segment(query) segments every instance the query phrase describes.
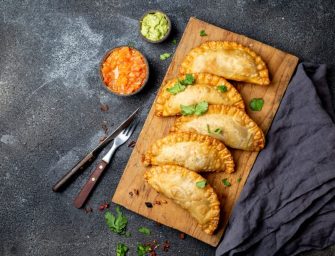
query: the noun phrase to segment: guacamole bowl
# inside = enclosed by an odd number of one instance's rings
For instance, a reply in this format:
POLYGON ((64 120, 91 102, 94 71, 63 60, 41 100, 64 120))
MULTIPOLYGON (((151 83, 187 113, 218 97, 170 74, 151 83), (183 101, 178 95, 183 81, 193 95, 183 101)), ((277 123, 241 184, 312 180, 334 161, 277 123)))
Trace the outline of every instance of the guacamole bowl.
POLYGON ((139 32, 145 41, 152 43, 160 43, 167 39, 171 31, 171 22, 168 16, 163 12, 159 10, 151 10, 147 12, 141 17, 141 18, 139 22, 139 32))

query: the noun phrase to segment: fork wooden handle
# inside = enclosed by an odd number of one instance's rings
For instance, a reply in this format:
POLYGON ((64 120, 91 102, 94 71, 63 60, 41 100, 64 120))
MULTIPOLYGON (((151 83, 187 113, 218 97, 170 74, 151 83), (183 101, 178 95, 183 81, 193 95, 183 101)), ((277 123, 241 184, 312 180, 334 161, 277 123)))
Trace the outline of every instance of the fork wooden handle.
POLYGON ((90 194, 93 190, 98 180, 101 176, 104 170, 105 170, 108 163, 107 163, 104 161, 100 161, 96 168, 95 169, 91 174, 88 180, 79 193, 76 197, 74 201, 74 206, 77 208, 82 208, 85 203, 87 200, 90 194))

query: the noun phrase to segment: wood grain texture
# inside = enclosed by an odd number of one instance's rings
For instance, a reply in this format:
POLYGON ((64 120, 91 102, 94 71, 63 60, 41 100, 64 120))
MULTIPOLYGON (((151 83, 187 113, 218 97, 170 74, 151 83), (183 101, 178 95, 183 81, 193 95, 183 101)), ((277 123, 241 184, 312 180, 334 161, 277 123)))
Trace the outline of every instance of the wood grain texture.
MULTIPOLYGON (((217 193, 221 203, 221 219, 217 232, 211 236, 204 233, 193 218, 184 210, 152 189, 143 179, 145 168, 142 163, 142 156, 153 142, 165 136, 174 122, 175 117, 156 117, 152 107, 130 158, 112 200, 128 209, 165 225, 172 227, 213 246, 217 246, 223 234, 233 207, 239 196, 259 152, 249 152, 237 150, 231 150, 236 166, 235 174, 216 173, 204 174, 217 193), (166 200, 168 204, 156 205, 152 208, 147 208, 144 202, 153 202, 157 200, 166 200), (139 196, 129 197, 129 192, 135 189, 139 189, 139 196), (225 187, 222 182, 225 177, 233 184, 229 187, 225 187)), ((186 54, 193 48, 206 41, 217 40, 235 41, 249 47, 262 57, 269 69, 271 84, 267 86, 262 86, 233 82, 247 105, 252 98, 264 98, 265 104, 261 112, 253 112, 247 107, 246 111, 249 115, 262 129, 266 133, 270 126, 293 73, 298 62, 298 58, 294 56, 249 38, 212 25, 191 17, 169 67, 163 82, 174 77, 178 74, 179 66, 186 54), (198 32, 204 28, 208 36, 200 37, 198 32)))

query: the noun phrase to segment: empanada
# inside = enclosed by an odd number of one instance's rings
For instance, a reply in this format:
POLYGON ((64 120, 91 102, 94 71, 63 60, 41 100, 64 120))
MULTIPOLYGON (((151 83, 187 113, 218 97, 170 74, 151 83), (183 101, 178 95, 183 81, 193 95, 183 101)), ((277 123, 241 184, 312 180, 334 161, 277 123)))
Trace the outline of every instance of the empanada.
POLYGON ((146 153, 144 159, 144 163, 146 166, 153 165, 157 165, 172 164, 184 167, 196 172, 223 171, 230 173, 234 172, 234 162, 232 156, 229 151, 222 142, 209 136, 197 134, 198 133, 179 132, 181 133, 172 133, 154 143, 146 153))
POLYGON ((212 187, 208 184, 201 188, 197 186, 197 182, 204 183, 206 180, 198 174, 185 168, 172 165, 164 165, 162 166, 156 166, 151 168, 146 171, 144 176, 146 181, 158 192, 171 199, 177 204, 188 211, 191 216, 195 218, 205 232, 212 235, 215 229, 216 229, 219 222, 220 212, 220 203, 216 194, 212 187))
POLYGON ((268 71, 263 59, 250 49, 234 42, 222 41, 211 41, 202 44, 189 52, 181 65, 180 74, 205 72, 221 76, 227 79, 252 83, 262 85, 267 85, 270 83, 268 71))
POLYGON ((185 75, 181 75, 173 79, 167 81, 161 90, 157 98, 155 105, 155 114, 158 116, 167 116, 180 115, 181 110, 179 105, 193 105, 202 101, 206 101, 209 104, 218 104, 231 105, 239 108, 244 109, 244 103, 242 97, 238 92, 228 81, 221 77, 206 73, 199 73, 195 74, 190 74, 195 78, 194 85, 189 85, 181 92, 174 94, 170 93, 168 89, 173 87, 177 82, 185 79, 185 75))
POLYGON ((251 151, 259 151, 265 146, 265 140, 263 132, 251 118, 243 111, 234 107, 222 105, 210 105, 208 111, 204 115, 198 116, 194 115, 190 116, 183 116, 177 119, 171 130, 172 132, 181 131, 197 132, 198 133, 208 135, 223 141, 225 145, 233 148, 251 151))

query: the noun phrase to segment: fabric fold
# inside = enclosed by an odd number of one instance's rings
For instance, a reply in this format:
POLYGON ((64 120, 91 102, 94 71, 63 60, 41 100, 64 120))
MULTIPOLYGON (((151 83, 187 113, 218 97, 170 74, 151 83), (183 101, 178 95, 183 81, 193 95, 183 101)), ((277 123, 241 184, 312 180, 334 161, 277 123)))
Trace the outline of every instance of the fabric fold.
MULTIPOLYGON (((237 203, 234 208, 221 244, 217 248, 216 255, 271 255, 294 254, 315 248, 322 248, 335 243, 334 235, 331 229, 335 229, 335 219, 328 219, 334 215, 335 179, 335 116, 326 79, 326 66, 306 63, 300 63, 298 68, 284 96, 267 136, 267 145, 259 154, 237 203), (332 235, 330 239, 317 241, 314 239, 317 232, 332 235), (324 223, 328 225, 321 229, 314 223, 324 223), (293 246, 299 243, 302 247, 293 246), (305 230, 309 232, 302 233, 301 230, 305 230), (311 247, 307 246, 309 240, 311 247), (325 213, 322 209, 328 209, 325 213)), ((325 236, 320 233, 320 238, 325 236)))

